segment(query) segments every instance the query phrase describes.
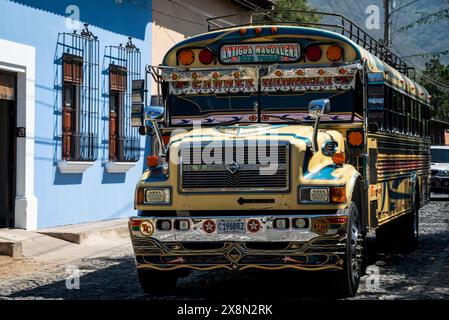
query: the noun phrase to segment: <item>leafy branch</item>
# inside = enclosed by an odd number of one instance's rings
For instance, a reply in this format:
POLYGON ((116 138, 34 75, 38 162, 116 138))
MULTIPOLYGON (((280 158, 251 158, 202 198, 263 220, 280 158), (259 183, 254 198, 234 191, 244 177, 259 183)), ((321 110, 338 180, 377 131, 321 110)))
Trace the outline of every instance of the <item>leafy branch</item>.
POLYGON ((434 23, 444 18, 449 18, 449 8, 448 8, 432 13, 428 14, 421 18, 396 30, 395 33, 399 33, 407 30, 419 25, 434 23))

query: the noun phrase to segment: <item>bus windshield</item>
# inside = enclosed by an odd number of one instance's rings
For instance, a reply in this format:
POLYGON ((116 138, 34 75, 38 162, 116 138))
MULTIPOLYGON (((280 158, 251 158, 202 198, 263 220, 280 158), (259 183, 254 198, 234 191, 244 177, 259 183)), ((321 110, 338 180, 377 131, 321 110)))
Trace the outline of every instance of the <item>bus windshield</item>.
MULTIPOLYGON (((321 121, 346 122, 355 121, 355 115, 361 120, 362 110, 361 89, 354 71, 347 71, 347 76, 336 76, 337 71, 330 68, 325 70, 332 75, 317 77, 295 77, 296 73, 288 74, 288 70, 280 72, 286 77, 277 75, 280 71, 266 71, 264 76, 258 75, 260 70, 246 68, 226 73, 220 70, 203 74, 199 72, 185 73, 174 73, 167 75, 166 79, 176 79, 176 81, 170 80, 166 99, 171 125, 187 125, 197 121, 212 125, 231 121, 244 122, 291 122, 291 119, 302 121, 313 121, 308 114, 308 105, 313 100, 328 98, 331 103, 330 114, 323 117, 321 121), (217 78, 217 73, 223 78, 217 78)), ((312 69, 316 74, 320 69, 312 69)))

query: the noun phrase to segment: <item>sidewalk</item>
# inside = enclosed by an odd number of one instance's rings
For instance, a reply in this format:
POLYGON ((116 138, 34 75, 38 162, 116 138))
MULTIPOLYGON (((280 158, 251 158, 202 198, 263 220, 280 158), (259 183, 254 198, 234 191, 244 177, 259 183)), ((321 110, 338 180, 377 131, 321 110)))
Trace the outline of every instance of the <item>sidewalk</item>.
POLYGON ((16 259, 22 257, 52 256, 56 258, 61 251, 70 248, 74 249, 79 245, 84 245, 83 249, 90 248, 94 249, 89 251, 95 251, 96 246, 102 247, 108 243, 125 240, 129 240, 127 219, 111 220, 58 227, 35 231, 28 231, 17 229, 0 229, 0 256, 8 256, 16 259))

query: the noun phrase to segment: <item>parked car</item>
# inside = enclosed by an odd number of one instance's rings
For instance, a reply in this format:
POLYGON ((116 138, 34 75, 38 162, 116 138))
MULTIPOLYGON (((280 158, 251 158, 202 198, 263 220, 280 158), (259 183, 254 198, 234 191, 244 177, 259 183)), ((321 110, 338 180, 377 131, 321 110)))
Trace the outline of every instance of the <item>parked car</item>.
POLYGON ((431 165, 431 186, 430 191, 437 193, 449 193, 449 146, 432 146, 431 149, 432 160, 431 165))

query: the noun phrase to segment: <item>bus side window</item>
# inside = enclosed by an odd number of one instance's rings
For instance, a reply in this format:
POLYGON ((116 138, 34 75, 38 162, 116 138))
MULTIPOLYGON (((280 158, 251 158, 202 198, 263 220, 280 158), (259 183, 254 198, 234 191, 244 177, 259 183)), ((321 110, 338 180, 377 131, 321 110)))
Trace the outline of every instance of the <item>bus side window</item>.
POLYGON ((397 109, 398 111, 397 102, 397 94, 395 90, 391 89, 390 88, 391 96, 391 108, 392 114, 393 126, 392 130, 393 132, 397 132, 398 130, 398 119, 397 109))
POLYGON ((399 132, 402 134, 404 134, 404 125, 405 127, 404 118, 404 110, 402 100, 403 102, 403 97, 402 93, 398 93, 397 97, 398 99, 397 103, 399 116, 399 132))
POLYGON ((391 131, 392 129, 392 116, 391 109, 392 105, 391 96, 391 91, 390 87, 386 86, 385 87, 385 105, 384 120, 385 126, 384 124, 385 131, 391 131))
POLYGON ((419 134, 422 138, 424 135, 424 106, 421 102, 419 105, 419 134))
POLYGON ((411 107, 412 123, 412 127, 411 134, 414 135, 416 134, 416 104, 414 99, 411 99, 411 107))
POLYGON ((405 105, 406 123, 406 134, 410 134, 411 132, 411 99, 407 96, 405 96, 405 105))

